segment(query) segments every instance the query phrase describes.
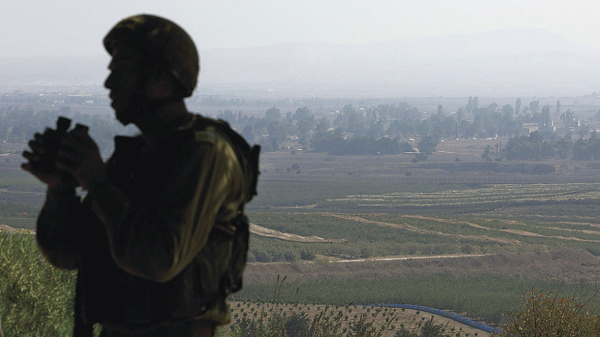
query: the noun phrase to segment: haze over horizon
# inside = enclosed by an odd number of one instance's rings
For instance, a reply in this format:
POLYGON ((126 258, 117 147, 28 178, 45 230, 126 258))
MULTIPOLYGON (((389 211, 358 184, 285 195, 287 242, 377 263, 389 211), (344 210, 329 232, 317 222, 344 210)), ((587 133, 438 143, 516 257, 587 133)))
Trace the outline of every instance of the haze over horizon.
MULTIPOLYGON (((498 96, 582 96, 600 90, 597 83, 600 76, 600 49, 584 46, 542 29, 532 28, 511 28, 480 33, 447 35, 437 37, 415 38, 373 43, 349 44, 315 43, 288 43, 259 47, 200 49, 202 67, 198 91, 205 94, 220 94, 238 96, 278 96, 365 97, 498 96)), ((0 58, 0 88, 33 87, 87 86, 100 89, 108 73, 106 67, 110 59, 108 55, 94 56, 0 58)))
POLYGON ((5 4, 0 16, 4 32, 14 32, 0 36, 0 90, 20 86, 103 85, 109 57, 102 48, 101 40, 108 30, 122 18, 142 12, 160 15, 173 20, 186 29, 197 43, 201 55, 202 71, 199 84, 201 90, 219 90, 236 95, 249 91, 288 94, 292 92, 331 96, 417 96, 524 95, 539 96, 582 95, 599 90, 600 68, 600 23, 597 19, 600 9, 594 1, 576 0, 567 4, 560 1, 468 0, 457 2, 439 0, 409 1, 377 0, 288 1, 284 3, 276 1, 225 0, 217 3, 186 1, 166 4, 158 0, 121 2, 83 3, 72 0, 58 0, 52 4, 26 0, 16 4, 5 4))
POLYGON ((33 0, 3 3, 0 19, 4 34, 0 35, 0 57, 99 55, 104 54, 101 43, 102 38, 111 27, 122 18, 140 13, 150 13, 166 17, 178 23, 188 31, 200 49, 256 47, 282 43, 319 42, 342 44, 369 43, 420 37, 477 33, 500 29, 525 27, 544 29, 580 44, 600 48, 599 21, 600 7, 594 0, 576 0, 567 2, 559 0, 464 0, 460 1, 432 0, 415 1, 405 0, 331 0, 327 1, 309 0, 278 1, 274 0, 224 0, 217 2, 185 0, 176 0, 166 3, 159 0, 145 0, 90 2, 71 0, 59 0, 48 2, 33 0))

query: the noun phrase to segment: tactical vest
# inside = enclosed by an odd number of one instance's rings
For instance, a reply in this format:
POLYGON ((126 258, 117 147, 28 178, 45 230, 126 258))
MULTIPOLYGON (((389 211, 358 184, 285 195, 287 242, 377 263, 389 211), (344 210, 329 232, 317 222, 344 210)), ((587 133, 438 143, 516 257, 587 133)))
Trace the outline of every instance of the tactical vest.
MULTIPOLYGON (((244 214, 243 203, 238 210, 238 215, 228 223, 215 224, 209 235, 208 241, 192 262, 177 276, 165 283, 152 282, 127 273, 118 267, 112 258, 104 226, 91 210, 91 202, 88 196, 84 201, 80 217, 82 225, 89 226, 90 230, 86 239, 86 248, 80 254, 77 283, 75 331, 74 336, 91 336, 91 328, 94 323, 101 323, 105 328, 125 332, 143 332, 190 320, 201 315, 210 308, 220 304, 228 295, 241 289, 243 272, 245 267, 249 236, 248 221, 244 214)), ((153 151, 144 151, 142 138, 115 137, 115 152, 107 164, 108 174, 133 202, 148 206, 157 196, 169 175, 178 162, 186 160, 195 148, 195 132, 213 128, 227 137, 235 151, 246 178, 246 203, 256 194, 259 146, 250 147, 247 142, 224 122, 197 116, 193 129, 180 131, 153 151)), ((181 191, 190 194, 194 191, 181 191)))

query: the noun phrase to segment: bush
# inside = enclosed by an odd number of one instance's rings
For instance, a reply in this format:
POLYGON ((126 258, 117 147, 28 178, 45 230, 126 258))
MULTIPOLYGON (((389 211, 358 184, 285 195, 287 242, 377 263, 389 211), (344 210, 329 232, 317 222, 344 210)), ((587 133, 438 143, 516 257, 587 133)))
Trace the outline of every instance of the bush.
POLYGON ((303 260, 312 260, 316 259, 316 255, 312 251, 306 250, 304 250, 300 252, 300 258, 303 260))
POLYGON ((284 252, 277 250, 271 250, 269 253, 269 254, 271 258, 271 262, 280 262, 285 260, 284 252))
POLYGON ((572 297, 560 298, 552 293, 547 294, 539 293, 534 289, 524 296, 525 306, 525 310, 508 313, 509 320, 505 332, 495 334, 495 336, 513 336, 517 337, 536 336, 596 336, 600 328, 600 316, 597 308, 592 310, 588 305, 578 302, 572 297))
POLYGON ((284 254, 284 259, 289 262, 294 262, 300 259, 300 253, 296 251, 286 251, 284 254))
POLYGON ((362 247, 360 251, 360 257, 363 258, 369 258, 373 256, 374 255, 374 251, 373 248, 369 247, 362 247))
POLYGON ((76 272, 59 270, 43 259, 32 235, 28 234, 15 234, 11 235, 0 231, 0 320, 5 336, 64 336, 72 331, 73 323, 73 312, 76 272))
POLYGON ((271 256, 266 251, 262 250, 254 250, 253 252, 255 257, 255 261, 258 262, 271 262, 272 260, 271 256))

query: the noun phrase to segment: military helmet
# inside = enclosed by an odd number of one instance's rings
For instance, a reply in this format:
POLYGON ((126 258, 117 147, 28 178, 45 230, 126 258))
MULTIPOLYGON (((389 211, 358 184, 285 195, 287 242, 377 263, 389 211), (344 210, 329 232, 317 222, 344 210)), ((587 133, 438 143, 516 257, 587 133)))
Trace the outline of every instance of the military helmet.
POLYGON ((113 27, 103 40, 104 48, 112 55, 114 48, 120 45, 132 46, 138 50, 147 64, 155 63, 161 70, 172 76, 183 89, 183 97, 191 96, 196 85, 200 68, 198 52, 191 38, 183 29, 173 22, 157 16, 142 14, 126 18, 113 27))

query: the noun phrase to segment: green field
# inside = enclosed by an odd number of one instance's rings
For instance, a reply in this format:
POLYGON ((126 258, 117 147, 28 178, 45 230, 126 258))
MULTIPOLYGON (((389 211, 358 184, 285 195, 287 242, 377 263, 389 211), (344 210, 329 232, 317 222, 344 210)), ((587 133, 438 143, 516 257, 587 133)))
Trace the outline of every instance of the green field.
MULTIPOLYGON (((581 247, 595 255, 600 255, 600 218, 595 217, 600 196, 600 184, 575 184, 485 185, 481 184, 465 185, 397 185, 372 183, 294 182, 266 182, 262 186, 259 196, 249 209, 251 222, 277 231, 305 236, 313 235, 328 239, 343 239, 347 242, 327 244, 288 242, 253 236, 252 250, 280 256, 282 252, 307 250, 319 254, 337 255, 344 257, 360 257, 360 250, 368 250, 369 256, 446 254, 455 253, 492 253, 502 251, 542 250, 560 247, 581 247), (375 190, 386 191, 376 194, 375 190)), ((274 258, 270 261, 284 260, 274 258)))

